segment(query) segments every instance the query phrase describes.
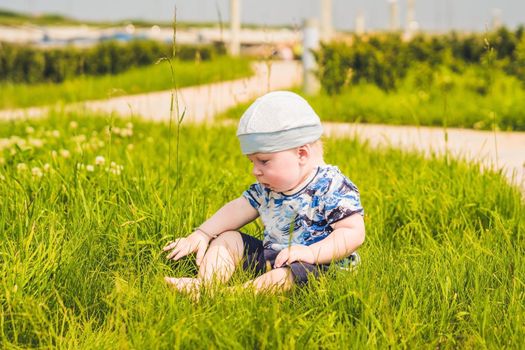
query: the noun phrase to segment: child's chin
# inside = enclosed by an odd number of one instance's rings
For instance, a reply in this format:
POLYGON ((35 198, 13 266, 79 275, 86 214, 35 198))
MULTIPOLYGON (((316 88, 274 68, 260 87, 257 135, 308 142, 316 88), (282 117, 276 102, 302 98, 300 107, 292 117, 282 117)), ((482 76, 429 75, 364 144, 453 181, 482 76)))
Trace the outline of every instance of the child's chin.
POLYGON ((267 189, 278 192, 279 190, 272 186, 268 184, 263 184, 265 183, 261 184, 267 189))

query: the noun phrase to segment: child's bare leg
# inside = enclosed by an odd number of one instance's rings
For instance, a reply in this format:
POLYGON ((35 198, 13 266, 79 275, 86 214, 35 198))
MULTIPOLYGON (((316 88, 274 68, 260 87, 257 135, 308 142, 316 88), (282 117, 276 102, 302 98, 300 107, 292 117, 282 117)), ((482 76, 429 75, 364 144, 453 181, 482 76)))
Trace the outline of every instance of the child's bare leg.
POLYGON ((233 274, 236 267, 243 257, 244 250, 243 241, 240 233, 233 231, 228 231, 223 233, 212 241, 211 242, 200 266, 199 271, 199 279, 205 283, 209 283, 216 279, 221 282, 227 282, 233 274))
POLYGON ((197 292, 202 283, 210 283, 215 279, 221 282, 226 282, 232 275, 236 266, 242 258, 244 249, 241 235, 235 231, 227 231, 211 241, 209 246, 199 268, 198 278, 179 278, 165 277, 165 281, 179 291, 188 293, 197 292))
POLYGON ((290 269, 285 267, 277 268, 267 272, 253 280, 246 283, 245 286, 252 286, 256 292, 288 291, 293 285, 293 277, 290 269))

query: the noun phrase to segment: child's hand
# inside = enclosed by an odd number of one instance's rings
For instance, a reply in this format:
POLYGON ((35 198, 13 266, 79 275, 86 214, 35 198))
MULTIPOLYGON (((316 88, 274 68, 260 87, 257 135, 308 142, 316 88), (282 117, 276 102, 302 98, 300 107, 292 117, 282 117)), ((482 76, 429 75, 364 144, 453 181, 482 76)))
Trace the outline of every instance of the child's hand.
POLYGON ((281 267, 284 265, 289 265, 294 262, 299 261, 311 264, 315 264, 315 257, 312 251, 308 246, 299 245, 295 245, 284 249, 280 251, 275 260, 274 267, 277 268, 281 267))
POLYGON ((199 266, 204 256, 210 240, 210 238, 200 231, 196 231, 188 236, 183 238, 179 238, 174 241, 167 244, 163 249, 163 251, 167 251, 172 250, 166 257, 168 259, 178 260, 183 257, 195 252, 196 252, 196 262, 199 266))

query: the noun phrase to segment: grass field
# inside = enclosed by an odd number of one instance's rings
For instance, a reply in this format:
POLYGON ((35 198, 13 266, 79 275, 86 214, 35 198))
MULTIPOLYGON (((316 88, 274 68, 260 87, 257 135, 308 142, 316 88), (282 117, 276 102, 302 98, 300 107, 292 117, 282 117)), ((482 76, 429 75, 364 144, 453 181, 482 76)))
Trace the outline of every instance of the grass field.
MULTIPOLYGON (((192 258, 169 264, 160 249, 169 239, 186 234, 226 201, 237 197, 252 181, 249 162, 240 154, 234 128, 183 126, 180 130, 132 119, 115 119, 104 116, 55 114, 38 121, 1 123, 0 130, 0 342, 3 348, 182 348, 272 349, 331 348, 523 348, 525 335, 525 208, 520 192, 507 184, 501 174, 486 171, 480 174, 478 166, 442 157, 427 158, 391 149, 374 150, 356 140, 325 140, 326 160, 339 166, 359 187, 366 214, 367 240, 360 250, 363 262, 356 273, 338 270, 302 289, 279 295, 254 295, 245 290, 217 288, 213 296, 205 293, 198 302, 169 290, 161 280, 164 275, 184 276, 196 272, 192 258)), ((260 226, 252 223, 244 231, 260 236, 260 226)), ((233 286, 250 277, 241 272, 234 277, 233 286)))
MULTIPOLYGON (((90 76, 69 80, 59 84, 48 83, 44 84, 0 84, 0 109, 60 104, 95 99, 102 99, 110 97, 171 89, 173 87, 171 71, 167 61, 150 66, 132 69, 121 74, 96 77, 90 76)), ((223 56, 210 61, 193 62, 179 61, 174 61, 173 66, 176 87, 181 87, 234 79, 251 75, 250 61, 246 59, 223 56)))
MULTIPOLYGON (((404 125, 460 127, 485 130, 525 130, 525 89, 520 81, 499 71, 495 71, 489 76, 478 67, 468 67, 460 74, 444 68, 429 72, 428 67, 412 70, 406 79, 401 82, 397 90, 385 91, 372 84, 358 84, 347 87, 340 95, 330 96, 324 93, 307 98, 324 121, 372 123, 404 125)), ((245 104, 226 112, 223 117, 238 119, 249 104, 245 104)))

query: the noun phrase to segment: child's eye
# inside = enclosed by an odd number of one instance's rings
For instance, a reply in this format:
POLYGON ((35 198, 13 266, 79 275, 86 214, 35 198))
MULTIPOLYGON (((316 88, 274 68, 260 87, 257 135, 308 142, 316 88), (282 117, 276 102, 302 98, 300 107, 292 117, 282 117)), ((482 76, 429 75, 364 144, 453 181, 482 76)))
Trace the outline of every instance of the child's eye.
POLYGON ((263 165, 267 164, 269 160, 261 160, 261 162, 263 165))

